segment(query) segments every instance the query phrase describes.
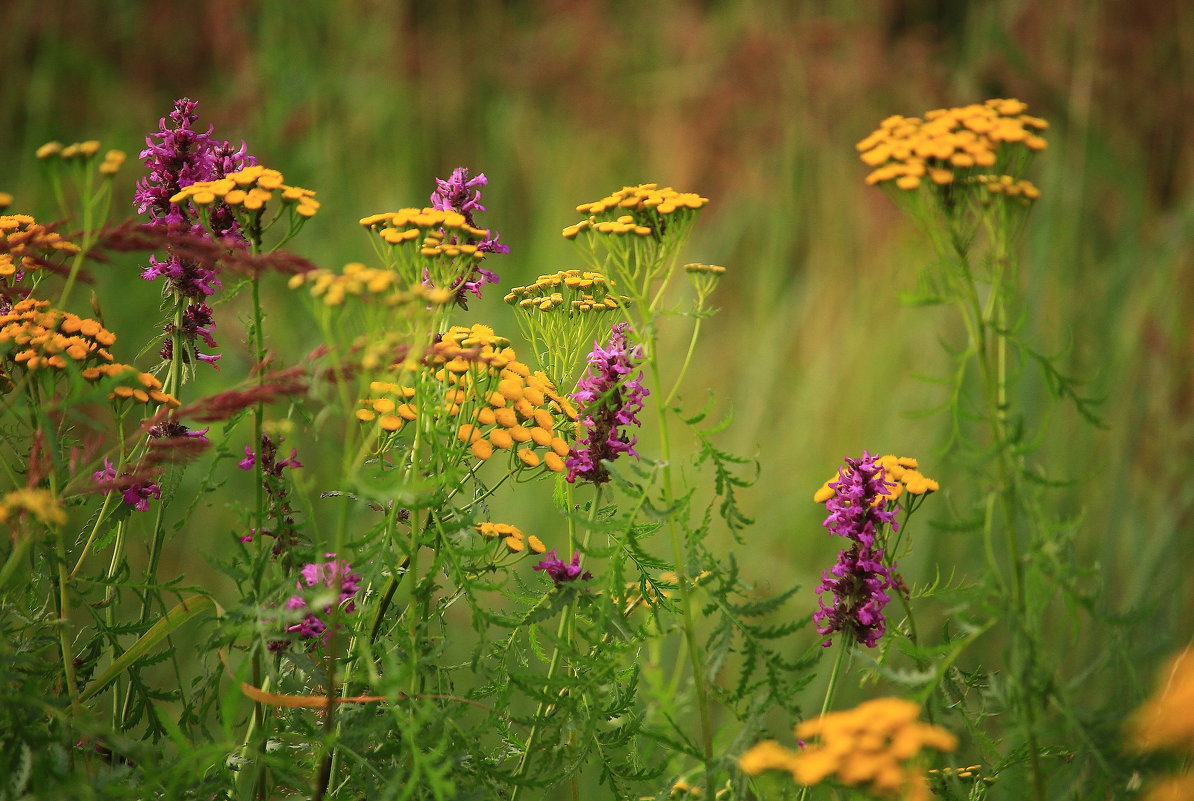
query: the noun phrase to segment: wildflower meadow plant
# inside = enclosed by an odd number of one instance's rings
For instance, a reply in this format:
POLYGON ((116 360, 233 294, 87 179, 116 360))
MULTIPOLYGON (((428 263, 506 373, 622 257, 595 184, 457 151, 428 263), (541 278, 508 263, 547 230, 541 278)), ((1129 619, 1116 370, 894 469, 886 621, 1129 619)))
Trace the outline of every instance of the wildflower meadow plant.
MULTIPOLYGON (((198 124, 197 102, 181 99, 148 137, 132 205, 143 220, 109 221, 114 177, 125 157, 92 140, 38 151, 62 222, 50 224, 22 211, 0 219, 0 572, 0 797, 268 799, 670 798, 961 798, 1036 797, 1115 770, 1099 746, 1060 748, 1066 732, 1095 741, 1043 657, 1046 618, 1055 596, 1078 602, 1080 590, 1053 568, 1070 547, 1044 504, 1051 484, 1028 457, 1037 437, 1016 402, 1014 361, 1040 363, 1050 387, 1090 414, 1090 405, 1017 328, 1021 295, 1013 240, 1038 192, 1024 175, 1048 126, 1011 99, 886 121, 858 147, 871 176, 922 223, 942 256, 920 287, 963 316, 947 422, 952 450, 928 460, 969 459, 971 480, 944 489, 909 456, 850 454, 821 488, 774 486, 824 503, 824 527, 800 533, 840 552, 815 587, 799 587, 781 562, 756 586, 737 555, 758 548, 739 495, 757 479, 758 462, 720 447, 715 399, 694 405, 687 376, 715 319, 714 293, 735 271, 681 258, 710 198, 654 183, 631 185, 579 206, 562 232, 579 262, 503 292, 517 330, 468 317, 511 249, 489 225, 515 212, 481 205, 490 177, 461 166, 413 195, 430 203, 364 214, 346 235, 372 247, 373 259, 320 267, 293 250, 321 203, 307 190, 198 124), (161 282, 164 322, 105 324, 106 282, 86 310, 72 290, 98 259, 137 261, 141 278, 161 282), (990 575, 957 579, 927 551, 912 516, 937 493, 932 507, 956 531, 973 521, 990 575), (284 324, 319 335, 314 350, 296 351, 270 303, 288 290, 310 317, 284 324), (972 664, 972 644, 1002 635, 1007 664, 972 664), (871 698, 837 710, 852 676, 871 698), (819 716, 802 710, 807 693, 823 687, 819 716), (790 746, 770 732, 800 719, 790 746), (229 357, 239 339, 248 359, 229 357)), ((1133 736, 1142 748, 1182 745, 1181 727, 1157 699, 1142 710, 1133 736)), ((130 269, 118 293, 156 292, 130 269)))

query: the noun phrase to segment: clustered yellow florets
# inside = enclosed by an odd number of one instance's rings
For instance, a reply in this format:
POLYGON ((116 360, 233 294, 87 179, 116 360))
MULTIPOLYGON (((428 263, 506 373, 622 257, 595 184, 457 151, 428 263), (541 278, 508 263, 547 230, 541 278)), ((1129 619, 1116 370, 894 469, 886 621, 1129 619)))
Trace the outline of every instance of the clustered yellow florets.
MULTIPOLYGON (((912 495, 922 495, 940 490, 938 482, 923 475, 919 470, 918 460, 910 457, 899 457, 889 454, 876 459, 875 463, 884 468, 886 481, 895 482, 896 486, 887 488, 887 493, 876 498, 876 503, 896 501, 905 491, 912 495)), ((822 503, 836 496, 836 491, 828 485, 838 480, 836 475, 823 484, 814 495, 814 502, 822 503)))
POLYGON ((997 164, 1010 148, 1022 148, 1029 153, 1045 149, 1047 143, 1040 133, 1049 127, 1045 120, 1026 114, 1027 105, 1016 99, 993 99, 980 104, 930 111, 921 118, 896 115, 885 119, 878 129, 856 145, 863 163, 875 168, 865 179, 871 185, 892 182, 901 190, 915 190, 925 177, 938 185, 947 185, 973 168, 989 168, 997 164))
POLYGON ((562 422, 558 416, 575 421, 578 412, 569 400, 557 392, 553 383, 542 371, 531 372, 517 357, 507 338, 496 336, 488 326, 476 324, 469 328, 455 326, 418 362, 409 359, 399 367, 405 375, 393 382, 375 381, 370 384, 371 397, 362 399, 355 416, 361 421, 375 423, 385 434, 396 433, 423 414, 432 414, 437 420, 448 416, 456 421, 456 437, 478 460, 488 460, 498 451, 508 451, 514 469, 544 467, 553 472, 563 472, 569 444, 555 433, 562 422), (433 377, 433 383, 418 380, 433 377), (421 391, 410 384, 421 385, 421 391))
POLYGON ((278 190, 284 205, 297 204, 294 212, 303 217, 313 217, 321 205, 314 199, 315 191, 295 186, 285 185, 282 173, 256 164, 213 181, 199 181, 184 188, 169 199, 171 203, 179 204, 189 200, 199 206, 204 206, 214 203, 218 199, 229 206, 243 208, 249 211, 259 211, 273 198, 273 193, 278 190))
POLYGON ((1024 205, 1028 205, 1041 197, 1041 192, 1033 183, 1025 179, 1015 179, 1011 176, 1005 175, 976 175, 972 180, 976 183, 983 186, 990 193, 1004 196, 1010 199, 1014 199, 1024 205))
POLYGON ((32 216, 21 214, 0 216, 0 239, 3 243, 0 247, 0 279, 12 276, 19 270, 27 271, 36 269, 39 265, 35 256, 45 257, 57 252, 73 254, 79 252, 79 247, 74 243, 64 239, 58 234, 37 223, 32 216))
POLYGON ((433 297, 420 286, 413 287, 409 293, 398 288, 399 276, 393 271, 369 267, 356 262, 345 265, 342 271, 318 269, 295 275, 290 278, 289 286, 292 290, 307 285, 312 296, 320 299, 326 306, 342 306, 348 296, 365 299, 374 298, 389 306, 397 305, 418 298, 424 298, 430 302, 446 303, 454 297, 451 292, 444 291, 433 297))
POLYGON ((759 743, 738 758, 743 772, 753 775, 769 770, 788 770, 798 783, 810 786, 832 778, 846 785, 862 787, 881 798, 901 798, 905 801, 928 801, 929 792, 925 776, 910 763, 925 747, 947 752, 956 749, 958 738, 944 729, 918 721, 919 706, 913 702, 897 698, 883 698, 866 702, 851 710, 829 714, 800 724, 795 729, 796 737, 806 740, 819 739, 798 750, 788 749, 772 739, 759 743))
POLYGON ((43 160, 56 157, 65 160, 71 160, 77 158, 87 159, 93 157, 99 150, 102 144, 97 140, 89 140, 64 146, 60 142, 52 141, 40 146, 36 152, 37 158, 43 160))
POLYGON ((516 287, 503 297, 505 302, 527 311, 536 310, 546 312, 559 310, 570 313, 603 312, 615 310, 629 303, 629 298, 609 294, 614 284, 601 273, 574 269, 539 276, 535 282, 526 286, 516 287))
POLYGON ((88 381, 97 381, 103 378, 114 378, 122 381, 109 395, 109 399, 129 399, 143 403, 154 403, 178 406, 178 401, 172 396, 161 391, 162 385, 158 379, 129 365, 115 362, 107 348, 115 342, 116 336, 97 321, 50 307, 49 302, 28 298, 17 302, 7 314, 0 315, 0 354, 6 353, 15 366, 31 372, 42 369, 64 370, 70 362, 81 368, 81 376, 88 381))
POLYGON ((26 512, 42 523, 51 526, 61 526, 66 524, 68 517, 52 493, 43 489, 19 488, 8 493, 0 498, 0 524, 12 524, 21 512, 26 512))
POLYGON ((572 239, 586 229, 601 234, 649 236, 662 233, 666 218, 677 213, 690 213, 702 208, 709 200, 695 193, 679 192, 670 187, 659 188, 657 184, 650 183, 636 186, 627 186, 597 201, 579 204, 576 211, 589 215, 588 219, 567 227, 562 232, 565 238, 572 239))
POLYGON ((508 524, 500 523, 484 522, 476 525, 477 530, 485 537, 496 538, 502 538, 503 544, 512 552, 517 553, 529 550, 534 553, 541 554, 546 551, 546 547, 538 537, 533 535, 525 535, 518 527, 508 524))
POLYGON ((445 232, 450 235, 456 232, 475 238, 486 238, 489 232, 469 225, 464 215, 453 210, 404 208, 396 212, 373 214, 359 220, 360 225, 375 232, 382 240, 391 245, 397 245, 423 238, 419 251, 421 255, 430 256, 444 255, 450 257, 464 256, 479 260, 485 258, 485 253, 478 250, 477 245, 465 244, 443 243, 445 232))

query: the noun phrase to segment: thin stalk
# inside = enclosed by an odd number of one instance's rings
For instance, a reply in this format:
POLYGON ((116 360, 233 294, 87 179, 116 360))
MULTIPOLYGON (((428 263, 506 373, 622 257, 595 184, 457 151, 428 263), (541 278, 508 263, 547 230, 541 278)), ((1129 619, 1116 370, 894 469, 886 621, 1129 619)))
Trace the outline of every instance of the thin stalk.
MULTIPOLYGON (((670 517, 668 526, 678 580, 681 608, 688 658, 692 671, 701 729, 702 750, 707 767, 713 758, 713 738, 707 688, 702 668, 702 660, 693 620, 692 601, 680 528, 674 517, 670 517)), ((662 404, 656 404, 660 435, 660 456, 663 464, 664 494, 665 504, 670 507, 674 499, 667 420, 667 407, 662 404)), ((658 359, 653 336, 648 358, 649 366, 655 386, 662 386, 658 359)), ((712 772, 706 769, 706 792, 709 798, 713 795, 712 772)))
MULTIPOLYGON (((556 642, 550 662, 545 683, 549 685, 558 670, 562 649, 560 645, 561 639, 570 646, 574 631, 574 603, 570 602, 565 605, 556 634, 556 642)), ((539 723, 548 711, 548 704, 541 700, 537 707, 532 727, 515 773, 515 777, 523 776, 539 730, 539 723)), ((576 525, 572 513, 574 509, 574 486, 569 483, 566 489, 568 512, 567 518, 568 538, 567 554, 571 554, 575 546, 576 525)), ((587 547, 593 524, 600 506, 602 485, 596 485, 594 497, 589 510, 589 519, 585 535, 585 546, 587 547)), ((521 785, 513 787, 510 801, 516 801, 522 789, 521 785)), ((577 788, 574 781, 573 788, 574 794, 577 788)))
MULTIPOLYGON (((823 718, 827 714, 835 696, 841 668, 850 649, 851 645, 848 640, 843 639, 838 649, 828 682, 819 717, 823 718)), ((804 801, 811 786, 803 785, 799 797, 799 801, 804 801)))

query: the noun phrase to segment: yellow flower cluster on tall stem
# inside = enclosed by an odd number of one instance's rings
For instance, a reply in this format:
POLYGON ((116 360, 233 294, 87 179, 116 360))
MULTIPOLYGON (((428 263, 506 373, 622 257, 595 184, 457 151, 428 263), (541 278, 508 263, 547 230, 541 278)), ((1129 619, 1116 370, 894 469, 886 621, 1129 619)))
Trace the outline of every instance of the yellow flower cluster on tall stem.
POLYGON ((503 299, 514 308, 521 331, 543 363, 550 377, 561 387, 573 387, 583 364, 583 356, 610 325, 609 316, 631 303, 630 298, 613 293, 614 283, 601 273, 574 269, 539 276, 532 284, 513 288, 503 299))
POLYGON ((930 795, 925 775, 917 758, 925 748, 949 753, 957 747, 957 738, 945 729, 918 721, 920 707, 913 702, 897 698, 881 698, 865 702, 851 710, 825 714, 818 718, 800 723, 794 731, 803 744, 798 749, 790 749, 773 740, 760 742, 739 757, 739 766, 747 774, 754 775, 773 770, 788 771, 800 785, 811 786, 832 780, 844 785, 861 788, 876 798, 909 801, 928 801, 930 795))
POLYGON ((35 221, 34 217, 24 214, 0 215, 0 279, 10 284, 14 283, 18 272, 29 273, 36 271, 58 254, 75 254, 79 252, 79 246, 35 221))
MULTIPOLYGON (((964 431, 965 420, 972 419, 970 399, 962 400, 969 377, 977 373, 981 396, 973 405, 989 435, 986 442, 978 445, 991 463, 982 524, 983 544, 994 589, 1012 617, 1012 662, 1025 672, 1012 678, 1026 686, 1046 686, 1048 682, 1035 673, 1037 638, 1031 632, 1041 619, 1028 602, 1026 574, 1033 562, 1022 550, 1025 544, 1045 536, 1050 524, 1040 515, 1040 504, 1020 497, 1035 492, 1039 484, 1026 464, 1009 392, 1016 349, 1022 347, 1012 339, 1018 307, 1020 278, 1014 244, 1031 205, 1042 193, 1021 175, 1032 158, 1048 146, 1042 134, 1050 127, 1044 119, 1027 114, 1027 104, 1015 99, 993 99, 980 103, 928 112, 921 117, 891 116, 857 145, 862 162, 873 168, 865 182, 890 189, 893 198, 927 234, 938 258, 920 279, 926 301, 952 304, 960 314, 967 342, 954 350, 950 447, 974 440, 974 432, 964 431), (1001 534, 1005 559, 998 559, 995 538, 1001 534)), ((1036 722, 1044 698, 1018 697, 1016 716, 1022 722, 1035 799, 1043 801, 1048 797, 1036 722)))
POLYGON ((360 400, 356 418, 377 427, 379 450, 390 450, 396 438, 409 424, 425 434, 439 469, 454 466, 470 454, 479 461, 487 461, 503 451, 509 454, 509 468, 514 472, 542 467, 551 472, 562 473, 569 446, 559 432, 576 418, 576 409, 568 398, 560 394, 547 376, 521 362, 506 338, 498 336, 487 326, 476 324, 470 327, 454 326, 420 360, 408 359, 395 367, 392 380, 371 382, 370 396, 360 400))
POLYGON ((1031 153, 1044 150, 1047 144, 1041 133, 1049 127, 1045 120, 1026 114, 1027 105, 1016 99, 992 99, 984 103, 926 112, 922 118, 896 115, 885 119, 875 131, 857 144, 861 160, 875 169, 865 179, 870 186, 890 182, 899 190, 916 190, 926 179, 939 186, 945 186, 970 177, 978 169, 986 170, 998 166, 1005 172, 1017 170, 1031 153))
POLYGON ((162 384, 155 376, 140 371, 130 365, 115 362, 108 348, 115 342, 116 336, 97 321, 50 307, 49 301, 27 298, 18 302, 6 314, 0 314, 0 374, 48 372, 53 376, 61 375, 71 366, 79 370, 81 377, 89 383, 111 378, 118 381, 107 397, 115 401, 127 399, 146 404, 153 403, 174 407, 180 405, 173 396, 162 391, 162 384))

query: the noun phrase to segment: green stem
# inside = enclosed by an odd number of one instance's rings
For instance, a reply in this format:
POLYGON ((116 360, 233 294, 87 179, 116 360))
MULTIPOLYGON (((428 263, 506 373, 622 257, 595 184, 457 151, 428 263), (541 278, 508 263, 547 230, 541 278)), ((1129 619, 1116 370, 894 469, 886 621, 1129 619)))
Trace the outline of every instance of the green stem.
MULTIPOLYGON (((838 649, 828 682, 819 717, 823 718, 827 714, 835 696, 842 666, 851 647, 850 641, 843 639, 838 649)), ((809 785, 804 785, 801 789, 798 801, 804 801, 810 789, 809 785)))
MULTIPOLYGON (((549 686, 558 669, 562 652, 561 641, 571 646, 574 629, 574 603, 570 601, 565 605, 556 634, 556 642, 549 665, 546 682, 549 686)), ((539 730, 539 723, 549 711, 547 702, 540 701, 537 707, 532 727, 515 773, 516 778, 523 776, 539 730)), ((566 557, 573 552, 575 545, 574 492, 573 484, 569 483, 566 488, 567 510, 568 545, 566 557)), ((584 548, 588 546, 588 542, 601 500, 601 485, 596 485, 594 497, 589 510, 589 521, 586 527, 584 548)), ((516 801, 523 787, 519 785, 513 788, 510 801, 516 801)))

